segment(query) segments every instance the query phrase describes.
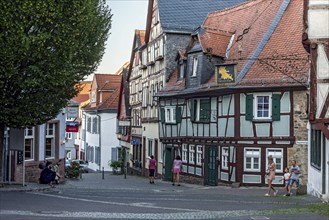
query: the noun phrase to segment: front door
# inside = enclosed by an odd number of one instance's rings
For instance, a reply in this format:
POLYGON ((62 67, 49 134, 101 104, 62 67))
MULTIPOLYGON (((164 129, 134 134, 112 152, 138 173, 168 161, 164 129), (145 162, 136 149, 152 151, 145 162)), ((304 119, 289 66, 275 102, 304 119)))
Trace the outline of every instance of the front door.
POLYGON ((165 150, 165 155, 164 153, 165 159, 165 167, 164 171, 165 169, 164 180, 167 181, 172 181, 172 172, 173 156, 173 151, 171 147, 166 147, 165 150))
POLYGON ((206 146, 206 150, 205 167, 205 185, 214 186, 216 186, 217 185, 218 173, 217 156, 218 158, 218 150, 217 146, 206 146))

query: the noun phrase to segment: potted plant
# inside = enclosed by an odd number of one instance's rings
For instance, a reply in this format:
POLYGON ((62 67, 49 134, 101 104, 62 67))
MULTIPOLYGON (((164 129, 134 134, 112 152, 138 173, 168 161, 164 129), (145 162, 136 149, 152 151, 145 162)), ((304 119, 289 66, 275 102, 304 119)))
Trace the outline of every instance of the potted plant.
POLYGON ((110 162, 110 167, 114 168, 113 169, 113 173, 115 174, 119 174, 121 171, 121 169, 123 165, 122 161, 119 161, 115 160, 110 162), (119 169, 120 167, 120 171, 119 169))

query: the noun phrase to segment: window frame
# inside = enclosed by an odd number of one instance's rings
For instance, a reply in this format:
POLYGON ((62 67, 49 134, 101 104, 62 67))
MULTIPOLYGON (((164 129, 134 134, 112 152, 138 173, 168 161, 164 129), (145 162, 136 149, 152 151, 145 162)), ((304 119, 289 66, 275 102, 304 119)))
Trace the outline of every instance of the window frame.
MULTIPOLYGON (((268 120, 272 119, 272 94, 270 93, 256 93, 258 94, 254 94, 254 101, 254 118, 257 120, 270 119, 268 120), (268 109, 267 111, 268 115, 267 117, 263 116, 258 116, 259 109, 258 98, 261 97, 268 97, 268 103, 264 103, 268 105, 268 109)), ((263 109, 261 109, 261 111, 264 115, 264 112, 267 112, 263 109)))
POLYGON ((150 156, 154 155, 154 143, 153 139, 148 139, 148 156, 150 156))
POLYGON ((310 162, 311 166, 318 170, 321 170, 321 165, 322 151, 321 149, 323 145, 325 140, 321 130, 311 129, 311 141, 310 158, 310 162))
POLYGON ((283 157, 284 155, 283 148, 266 148, 266 164, 268 164, 268 156, 272 155, 273 159, 274 163, 275 161, 276 167, 276 172, 282 172, 284 171, 283 162, 284 157, 283 157), (280 151, 281 153, 281 155, 278 155, 274 153, 275 154, 270 154, 269 151, 276 151, 276 152, 280 151), (282 162, 278 163, 278 159, 281 159, 281 161, 282 162), (280 169, 278 169, 278 165, 279 163, 280 165, 280 169))
POLYGON ((251 148, 248 147, 244 148, 244 171, 251 172, 260 172, 261 170, 261 148, 251 148), (258 154, 258 157, 252 155, 248 157, 247 156, 247 151, 252 151, 252 152, 256 151, 260 152, 258 154), (247 168, 247 158, 251 157, 251 168, 247 168), (258 158, 258 169, 254 168, 255 166, 254 158, 258 158))
POLYGON ((222 147, 221 150, 222 151, 221 154, 222 152, 221 159, 221 169, 224 170, 228 170, 229 166, 228 167, 229 159, 229 147, 222 147), (228 152, 225 152, 226 151, 228 152))
POLYGON ((194 144, 190 144, 188 149, 189 149, 188 163, 191 164, 195 164, 195 146, 194 144))
POLYGON ((186 144, 182 144, 182 162, 187 163, 188 161, 188 145, 186 144))
POLYGON ((176 123, 176 107, 174 106, 167 106, 169 107, 165 107, 165 123, 169 123, 173 124, 176 123))
POLYGON ((45 158, 54 158, 55 156, 55 142, 56 134, 55 136, 56 128, 55 123, 46 123, 46 128, 45 145, 45 158), (47 151, 48 143, 46 142, 49 140, 51 141, 50 152, 50 156, 46 154, 48 150, 49 153, 49 148, 47 151), (50 124, 53 127, 51 128, 50 129, 50 124))
POLYGON ((191 76, 194 77, 198 76, 197 75, 198 65, 198 56, 193 56, 192 59, 192 69, 191 73, 192 72, 191 76))
POLYGON ((25 157, 25 161, 29 161, 34 160, 35 156, 34 157, 35 149, 35 127, 27 127, 29 128, 25 128, 24 135, 24 147, 25 157), (28 151, 27 148, 27 141, 29 141, 30 150, 28 151), (30 156, 31 157, 28 157, 25 155, 29 152, 30 156))
POLYGON ((196 164, 198 165, 202 165, 203 151, 203 146, 201 145, 196 145, 196 164))

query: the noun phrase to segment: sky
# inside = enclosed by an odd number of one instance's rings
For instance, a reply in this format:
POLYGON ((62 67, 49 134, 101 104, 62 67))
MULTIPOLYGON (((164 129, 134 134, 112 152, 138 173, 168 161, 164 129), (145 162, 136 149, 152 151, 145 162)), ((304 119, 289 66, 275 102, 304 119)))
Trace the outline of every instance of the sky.
POLYGON ((146 26, 147 9, 148 5, 148 0, 107 0, 107 3, 111 9, 112 17, 112 26, 110 32, 111 33, 108 38, 105 53, 96 73, 115 73, 125 62, 129 61, 131 53, 135 29, 145 30, 146 26))

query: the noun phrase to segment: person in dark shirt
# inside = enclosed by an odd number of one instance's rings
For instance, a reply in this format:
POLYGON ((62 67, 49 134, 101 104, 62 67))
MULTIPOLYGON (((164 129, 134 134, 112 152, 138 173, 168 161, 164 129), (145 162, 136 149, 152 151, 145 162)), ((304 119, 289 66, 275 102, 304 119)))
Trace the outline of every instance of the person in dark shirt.
POLYGON ((40 179, 39 179, 41 184, 47 184, 53 187, 52 182, 55 181, 56 173, 57 172, 52 171, 51 166, 52 168, 52 162, 48 161, 46 162, 46 166, 42 171, 40 175, 40 179))

